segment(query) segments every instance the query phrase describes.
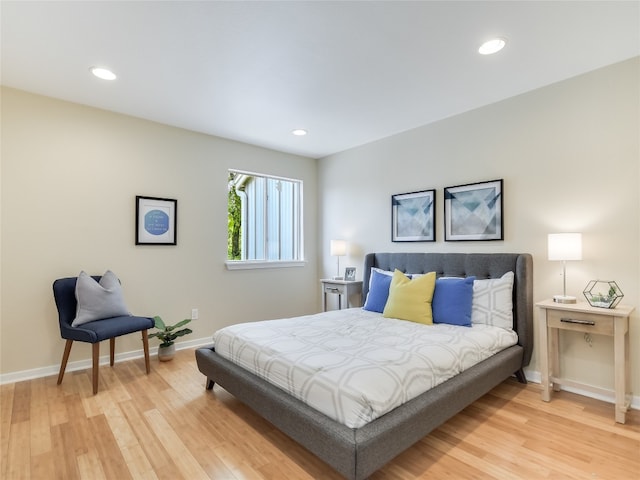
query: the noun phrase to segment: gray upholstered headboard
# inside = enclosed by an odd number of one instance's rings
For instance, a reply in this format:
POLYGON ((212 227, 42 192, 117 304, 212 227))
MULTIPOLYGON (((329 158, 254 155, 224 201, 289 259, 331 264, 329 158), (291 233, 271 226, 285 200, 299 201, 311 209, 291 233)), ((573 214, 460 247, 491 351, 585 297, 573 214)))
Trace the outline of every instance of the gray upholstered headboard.
POLYGON ((527 254, 495 253, 491 254, 473 253, 415 253, 372 253, 366 255, 364 266, 363 291, 363 302, 368 292, 370 271, 372 267, 390 271, 397 269, 405 273, 424 273, 435 271, 437 276, 451 276, 458 277, 475 276, 479 279, 498 278, 508 271, 513 271, 515 276, 513 294, 514 318, 514 328, 517 332, 519 337, 518 344, 524 348, 523 366, 529 365, 533 347, 533 271, 532 256, 527 254))

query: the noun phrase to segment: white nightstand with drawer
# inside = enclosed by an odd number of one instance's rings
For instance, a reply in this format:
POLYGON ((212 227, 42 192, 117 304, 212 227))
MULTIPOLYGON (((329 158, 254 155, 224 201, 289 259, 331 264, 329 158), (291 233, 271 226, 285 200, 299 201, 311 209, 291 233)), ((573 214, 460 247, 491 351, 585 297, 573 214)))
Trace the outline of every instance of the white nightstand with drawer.
POLYGON ((351 281, 327 279, 321 279, 322 293, 322 312, 326 311, 327 300, 327 294, 334 294, 338 295, 338 308, 343 309, 342 302, 343 295, 346 299, 346 308, 349 308, 353 306, 361 306, 361 301, 356 305, 352 305, 350 302, 351 295, 359 294, 361 299, 362 293, 362 281, 351 281))
POLYGON ((619 305, 613 309, 593 307, 585 302, 570 304, 557 303, 552 300, 545 300, 535 304, 544 311, 541 317, 540 332, 540 366, 542 381, 542 399, 549 402, 551 398, 551 390, 558 391, 561 384, 590 390, 600 394, 610 393, 600 388, 581 384, 561 378, 559 367, 559 330, 567 330, 614 337, 615 420, 619 423, 625 423, 625 416, 628 409, 631 396, 630 387, 629 328, 629 317, 635 307, 624 305, 619 305))

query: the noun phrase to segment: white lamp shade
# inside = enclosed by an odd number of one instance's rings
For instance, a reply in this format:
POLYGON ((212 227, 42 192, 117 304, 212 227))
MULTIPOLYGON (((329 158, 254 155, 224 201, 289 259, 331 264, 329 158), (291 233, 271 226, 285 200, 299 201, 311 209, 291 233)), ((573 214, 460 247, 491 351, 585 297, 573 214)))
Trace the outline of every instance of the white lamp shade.
POLYGON ((560 233, 556 234, 548 234, 548 260, 553 261, 582 260, 582 237, 581 233, 560 233))
POLYGON ((333 256, 345 256, 346 254, 346 241, 342 240, 331 240, 330 247, 330 255, 333 256))

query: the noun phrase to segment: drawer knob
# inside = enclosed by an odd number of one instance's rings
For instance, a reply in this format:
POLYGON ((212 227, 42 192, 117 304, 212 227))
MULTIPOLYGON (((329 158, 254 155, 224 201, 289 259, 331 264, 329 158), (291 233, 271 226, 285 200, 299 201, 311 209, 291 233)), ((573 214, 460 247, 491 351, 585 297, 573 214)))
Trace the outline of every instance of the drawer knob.
POLYGON ((566 318, 561 318, 561 322, 568 323, 584 325, 593 326, 597 323, 595 321, 566 318))

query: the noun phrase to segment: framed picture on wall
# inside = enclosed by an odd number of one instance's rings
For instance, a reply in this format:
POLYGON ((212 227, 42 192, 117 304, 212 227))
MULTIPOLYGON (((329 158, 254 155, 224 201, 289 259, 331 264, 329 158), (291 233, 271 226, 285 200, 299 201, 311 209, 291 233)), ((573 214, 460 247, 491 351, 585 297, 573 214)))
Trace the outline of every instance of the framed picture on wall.
POLYGON ((444 188, 444 209, 445 241, 468 241, 503 240, 503 179, 444 188))
POLYGON ((177 200, 164 198, 140 196, 136 196, 136 208, 135 245, 177 245, 177 200))
POLYGON ((392 195, 391 201, 392 209, 392 242, 435 241, 435 189, 422 191, 392 195))

